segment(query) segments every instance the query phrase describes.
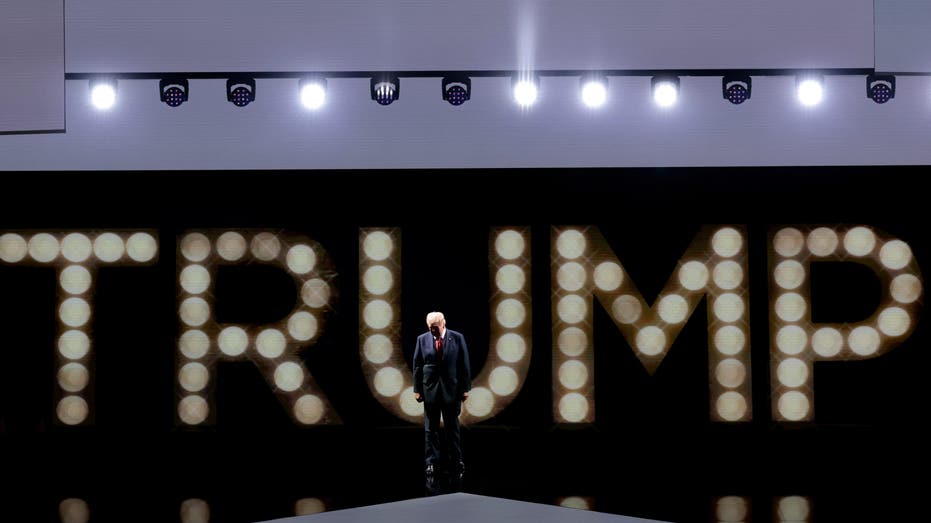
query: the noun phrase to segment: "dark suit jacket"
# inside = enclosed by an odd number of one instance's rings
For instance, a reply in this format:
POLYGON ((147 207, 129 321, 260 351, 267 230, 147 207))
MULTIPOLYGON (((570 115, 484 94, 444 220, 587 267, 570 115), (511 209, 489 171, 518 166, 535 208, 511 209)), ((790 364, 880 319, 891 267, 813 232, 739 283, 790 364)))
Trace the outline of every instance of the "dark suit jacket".
POLYGON ((462 399, 462 393, 471 390, 471 376, 468 351, 465 339, 461 333, 447 329, 445 333, 441 359, 437 357, 433 335, 429 331, 418 337, 414 353, 413 368, 414 392, 421 394, 422 400, 428 403, 454 404, 462 399))

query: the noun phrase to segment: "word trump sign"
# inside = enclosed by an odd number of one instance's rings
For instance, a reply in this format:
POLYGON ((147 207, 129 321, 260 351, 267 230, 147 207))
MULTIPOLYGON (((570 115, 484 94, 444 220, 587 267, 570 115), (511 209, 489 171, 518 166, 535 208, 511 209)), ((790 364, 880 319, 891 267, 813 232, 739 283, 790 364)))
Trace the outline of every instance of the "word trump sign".
MULTIPOLYGON (((216 422, 214 391, 219 360, 246 360, 255 364, 295 424, 311 426, 342 423, 339 413, 301 358, 302 352, 317 343, 339 305, 337 275, 349 271, 333 263, 326 246, 305 235, 278 231, 205 229, 182 232, 177 239, 177 337, 175 341, 175 421, 182 426, 210 426, 216 422), (267 324, 222 323, 217 320, 214 287, 221 266, 264 265, 289 274, 299 291, 292 309, 279 321, 267 324)), ((549 242, 552 378, 552 416, 557 423, 575 424, 595 422, 595 301, 600 303, 647 372, 654 373, 703 299, 707 301, 709 411, 712 421, 731 423, 752 420, 748 228, 734 223, 702 226, 676 264, 657 297, 645 297, 597 226, 553 226, 549 242)), ((773 418, 783 423, 814 420, 814 362, 868 359, 887 353, 908 338, 918 323, 923 286, 919 267, 907 242, 867 225, 795 225, 770 227, 767 239, 769 375, 773 418), (870 269, 881 282, 881 303, 869 317, 857 322, 817 323, 812 320, 810 275, 813 262, 854 262, 870 269)), ((21 230, 0 232, 0 266, 51 266, 58 276, 57 327, 54 350, 56 372, 55 419, 66 427, 93 424, 94 401, 88 393, 94 381, 94 294, 97 271, 104 267, 153 265, 159 261, 161 244, 156 231, 21 230)), ((509 406, 526 381, 534 348, 531 233, 528 226, 490 227, 488 238, 490 336, 485 364, 473 379, 473 389, 461 415, 464 424, 493 418, 509 406)), ((371 393, 384 408, 405 421, 421 422, 424 407, 413 399, 412 375, 401 346, 401 228, 362 228, 358 230, 358 345, 363 374, 371 393)))

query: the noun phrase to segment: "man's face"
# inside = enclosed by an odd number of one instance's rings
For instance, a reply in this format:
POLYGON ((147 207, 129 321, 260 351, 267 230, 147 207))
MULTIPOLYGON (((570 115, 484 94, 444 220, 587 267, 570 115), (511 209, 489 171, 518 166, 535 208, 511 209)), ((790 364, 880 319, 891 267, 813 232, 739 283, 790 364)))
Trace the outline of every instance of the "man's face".
POLYGON ((446 324, 444 319, 434 319, 429 325, 430 332, 436 337, 440 337, 442 327, 446 324))

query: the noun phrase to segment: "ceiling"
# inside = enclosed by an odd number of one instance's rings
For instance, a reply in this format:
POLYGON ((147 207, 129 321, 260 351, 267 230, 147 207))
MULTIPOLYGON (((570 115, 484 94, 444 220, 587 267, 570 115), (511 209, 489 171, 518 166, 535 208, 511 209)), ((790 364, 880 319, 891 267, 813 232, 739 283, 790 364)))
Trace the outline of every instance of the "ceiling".
POLYGON ((225 100, 223 78, 190 80, 190 101, 175 109, 158 102, 158 80, 120 80, 118 104, 106 113, 89 106, 87 80, 67 80, 64 87, 65 133, 0 136, 0 170, 128 170, 621 167, 817 165, 919 165, 931 162, 931 77, 898 75, 896 99, 879 106, 866 98, 863 75, 827 75, 825 103, 805 109, 794 100, 794 76, 754 76, 752 99, 739 106, 722 99, 720 76, 686 76, 681 78, 681 100, 674 108, 661 110, 651 104, 648 76, 611 76, 607 107, 587 110, 578 102, 578 77, 544 75, 552 70, 862 68, 906 73, 931 71, 927 54, 931 8, 918 1, 826 0, 740 1, 478 0, 466 3, 442 0, 247 1, 243 0, 149 1, 86 0, 64 3, 64 65, 66 74, 101 73, 257 71, 542 70, 540 101, 528 111, 511 100, 509 77, 474 77, 472 100, 457 108, 441 100, 440 78, 401 78, 401 99, 386 108, 371 101, 367 78, 329 78, 327 106, 313 114, 300 107, 294 78, 259 79, 254 103, 239 109, 225 100))

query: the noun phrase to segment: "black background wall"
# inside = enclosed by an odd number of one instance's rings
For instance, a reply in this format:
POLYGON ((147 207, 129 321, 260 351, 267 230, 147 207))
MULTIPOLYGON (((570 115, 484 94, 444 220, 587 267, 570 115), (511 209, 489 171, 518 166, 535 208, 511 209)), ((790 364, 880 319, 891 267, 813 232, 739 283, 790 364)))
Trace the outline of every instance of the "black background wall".
MULTIPOLYGON (((422 428, 394 418, 371 396, 359 365, 358 242, 360 226, 402 228, 402 338, 407 357, 430 309, 445 311, 450 327, 468 335, 475 372, 485 362, 489 337, 488 233, 492 225, 532 226, 534 339, 529 377, 513 403, 496 418, 463 429, 470 492, 550 503, 563 495, 591 496, 596 510, 674 521, 713 520, 712 499, 737 494, 752 499, 753 521, 770 521, 774 499, 790 494, 812 497, 815 521, 886 520, 920 514, 922 475, 929 465, 924 419, 928 412, 928 331, 923 321, 902 345, 875 360, 815 364, 815 421, 777 424, 770 416, 767 249, 769 227, 785 224, 866 224, 907 241, 925 271, 931 256, 925 227, 929 197, 919 187, 924 167, 792 168, 265 172, 6 173, 1 179, 0 231, 153 230, 159 234, 159 262, 149 267, 101 267, 93 305, 94 425, 69 429, 54 423, 57 284, 54 268, 0 264, 0 469, 3 506, 56 521, 59 500, 76 496, 90 503, 92 520, 177 520, 181 500, 198 497, 211 503, 211 521, 252 521, 292 515, 296 498, 321 497, 331 509, 422 496, 422 428), (654 376, 649 378, 603 308, 594 306, 597 420, 593 425, 557 426, 551 418, 550 227, 556 225, 597 225, 648 302, 656 297, 700 226, 719 222, 749 225, 750 303, 754 420, 739 425, 709 422, 706 304, 703 300, 654 376), (345 423, 337 427, 299 427, 292 422, 257 369, 248 361, 218 364, 215 426, 193 429, 176 426, 174 361, 178 302, 176 254, 179 235, 193 229, 258 229, 304 233, 327 249, 337 272, 338 300, 321 339, 301 355, 345 423), (437 261, 431 254, 438 243, 451 253, 437 261)), ((280 319, 292 309, 298 288, 283 272, 246 267, 221 269, 215 286, 218 322, 263 323, 280 319)), ((877 277, 855 264, 816 264, 811 273, 814 321, 859 321, 876 310, 880 293, 877 277)))

